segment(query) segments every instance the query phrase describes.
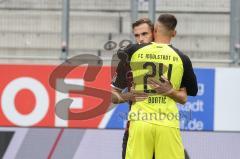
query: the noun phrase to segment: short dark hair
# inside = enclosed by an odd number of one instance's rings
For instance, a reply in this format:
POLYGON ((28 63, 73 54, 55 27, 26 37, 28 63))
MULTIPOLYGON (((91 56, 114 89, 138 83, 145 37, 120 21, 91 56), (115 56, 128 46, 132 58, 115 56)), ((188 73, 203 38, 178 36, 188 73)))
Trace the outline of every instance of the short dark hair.
POLYGON ((145 23, 150 27, 151 31, 155 30, 154 29, 154 25, 150 19, 148 18, 142 18, 138 20, 132 24, 132 29, 133 29, 138 26, 145 23))
POLYGON ((163 14, 158 17, 158 22, 162 24, 167 28, 165 29, 171 30, 175 30, 177 24, 177 20, 175 16, 171 14, 163 14))

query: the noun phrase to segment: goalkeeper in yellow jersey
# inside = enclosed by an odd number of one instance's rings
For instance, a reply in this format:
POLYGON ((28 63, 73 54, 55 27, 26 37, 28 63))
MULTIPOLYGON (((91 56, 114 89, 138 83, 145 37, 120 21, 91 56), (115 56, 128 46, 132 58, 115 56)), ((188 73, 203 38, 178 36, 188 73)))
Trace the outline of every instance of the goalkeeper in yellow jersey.
MULTIPOLYGON (((153 40, 153 35, 154 25, 149 18, 141 18, 132 24, 132 28, 134 37, 135 37, 136 43, 140 44, 152 42, 153 40)), ((122 93, 121 91, 122 89, 121 88, 117 88, 113 86, 113 92, 119 94, 119 96, 123 96, 125 100, 121 100, 120 102, 117 98, 114 99, 115 103, 118 103, 127 102, 130 100, 136 100, 133 98, 141 98, 140 96, 138 97, 137 96, 133 97, 136 93, 135 94, 127 92, 122 93)), ((129 131, 128 130, 130 122, 128 120, 127 125, 126 130, 125 130, 123 139, 122 148, 122 159, 125 159, 126 149, 128 138, 129 131)), ((186 92, 183 88, 182 90, 176 91, 176 93, 171 97, 175 99, 174 100, 180 103, 184 103, 184 102, 186 99, 186 92)), ((119 72, 119 69, 123 69, 124 66, 121 65, 121 62, 118 66, 117 70, 118 70, 116 73, 118 73, 119 72)), ((164 87, 163 88, 170 85, 168 84, 170 83, 166 82, 164 87)), ((153 158, 154 159, 154 155, 153 158)))
MULTIPOLYGON (((179 127, 179 115, 176 103, 176 95, 179 90, 187 91, 187 95, 195 96, 197 92, 197 83, 190 59, 170 44, 171 40, 176 34, 175 28, 177 23, 176 18, 172 15, 168 14, 164 14, 159 17, 154 29, 154 34, 155 42, 146 44, 134 45, 129 46, 118 53, 121 60, 122 66, 127 66, 120 70, 115 80, 112 85, 117 88, 124 88, 128 86, 129 80, 131 80, 135 89, 138 93, 134 94, 134 97, 138 96, 142 97, 141 100, 132 100, 131 110, 128 117, 131 122, 129 130, 129 137, 127 145, 126 159, 152 159, 154 153, 156 159, 184 159, 184 154, 179 127)), ((125 101, 124 96, 117 94, 117 99, 125 101)), ((182 99, 186 102, 187 101, 183 93, 182 99)))

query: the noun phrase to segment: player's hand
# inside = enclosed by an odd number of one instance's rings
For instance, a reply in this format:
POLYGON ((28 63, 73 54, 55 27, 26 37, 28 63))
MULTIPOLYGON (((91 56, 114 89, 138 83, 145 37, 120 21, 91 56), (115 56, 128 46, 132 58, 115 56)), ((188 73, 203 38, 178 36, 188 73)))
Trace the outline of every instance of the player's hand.
POLYGON ((122 97, 133 102, 143 101, 144 100, 148 98, 148 94, 142 91, 139 91, 135 90, 135 85, 136 84, 132 83, 132 87, 131 87, 129 92, 125 93, 124 92, 124 97, 122 97))
POLYGON ((167 78, 162 75, 160 78, 160 80, 156 80, 155 78, 148 78, 148 83, 152 89, 154 89, 158 94, 167 95, 173 92, 173 88, 171 83, 167 78))
POLYGON ((148 98, 148 94, 144 92, 140 91, 137 91, 133 89, 131 89, 130 93, 129 91, 130 95, 130 99, 133 103, 134 102, 142 101, 148 98))

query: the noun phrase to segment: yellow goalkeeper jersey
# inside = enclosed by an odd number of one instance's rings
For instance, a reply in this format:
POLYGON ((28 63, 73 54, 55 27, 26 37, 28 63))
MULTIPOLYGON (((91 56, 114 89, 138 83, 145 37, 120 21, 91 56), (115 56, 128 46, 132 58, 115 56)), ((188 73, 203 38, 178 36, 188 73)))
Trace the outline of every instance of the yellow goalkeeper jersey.
POLYGON ((163 44, 159 44, 152 42, 153 43, 139 45, 137 44, 131 45, 124 49, 118 51, 118 55, 121 60, 117 68, 115 80, 112 83, 113 87, 120 89, 125 89, 123 88, 134 86, 135 90, 144 92, 148 93, 148 98, 142 101, 131 103, 131 109, 128 115, 128 120, 139 120, 147 122, 154 124, 167 126, 179 128, 179 119, 180 117, 176 103, 174 100, 164 95, 157 94, 147 83, 148 78, 154 78, 158 81, 162 75, 166 77, 171 83, 174 89, 178 90, 179 88, 184 87, 187 89, 188 96, 189 95, 195 96, 197 92, 197 84, 196 77, 194 73, 190 59, 185 55, 171 45, 163 44))

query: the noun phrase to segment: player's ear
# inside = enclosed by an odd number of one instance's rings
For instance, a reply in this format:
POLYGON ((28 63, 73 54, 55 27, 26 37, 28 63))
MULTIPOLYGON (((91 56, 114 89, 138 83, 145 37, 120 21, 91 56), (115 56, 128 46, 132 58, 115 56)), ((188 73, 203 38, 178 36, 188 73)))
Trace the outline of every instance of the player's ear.
POLYGON ((177 32, 178 31, 174 30, 172 36, 174 38, 176 36, 177 32))
POLYGON ((159 24, 156 22, 154 26, 153 35, 155 33, 156 34, 157 33, 159 28, 159 24))

